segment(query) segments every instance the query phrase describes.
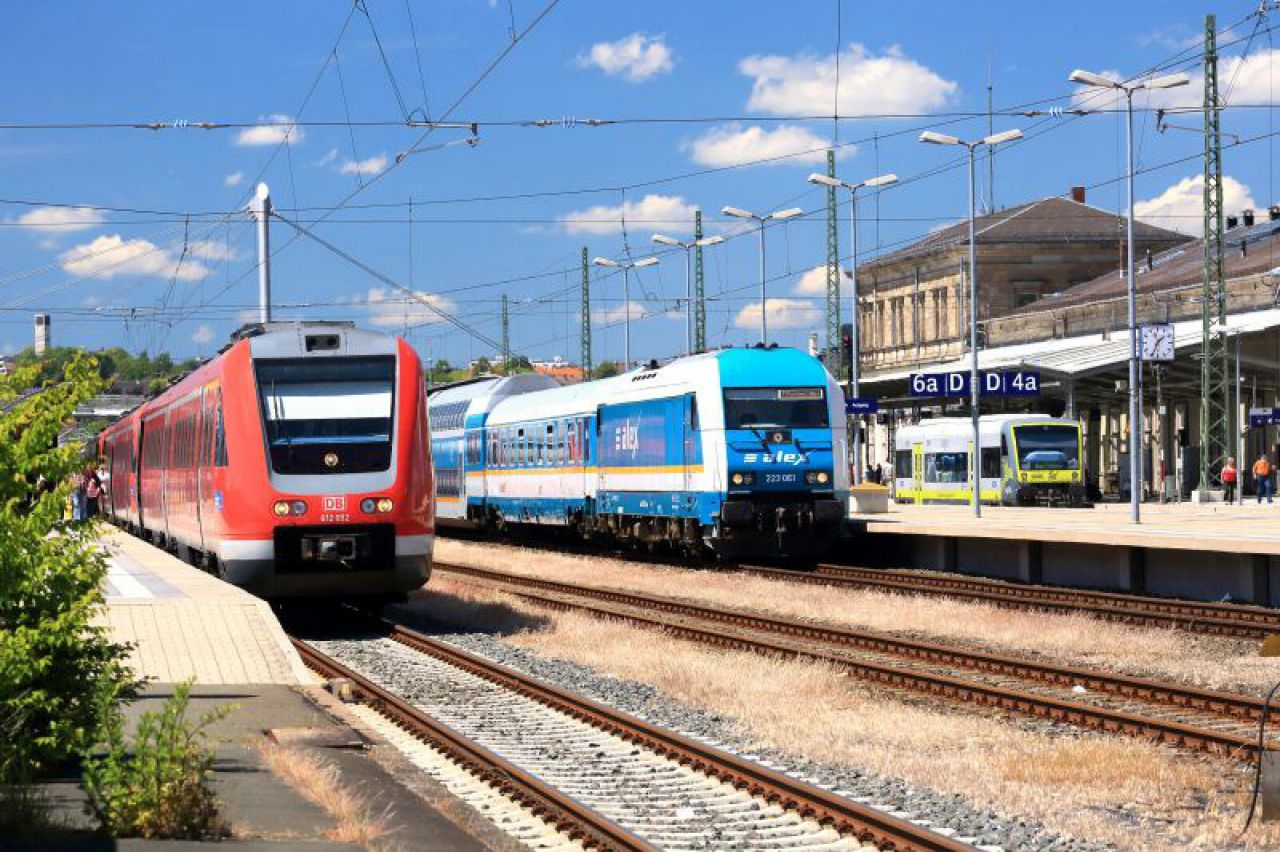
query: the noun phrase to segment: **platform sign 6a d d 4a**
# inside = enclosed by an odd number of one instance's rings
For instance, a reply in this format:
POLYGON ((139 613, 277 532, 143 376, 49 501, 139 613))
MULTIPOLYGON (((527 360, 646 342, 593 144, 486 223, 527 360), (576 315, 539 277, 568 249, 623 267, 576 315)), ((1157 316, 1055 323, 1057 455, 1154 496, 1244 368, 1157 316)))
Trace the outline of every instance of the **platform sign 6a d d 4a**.
MULTIPOLYGON (((982 396, 1039 396, 1041 389, 1040 372, 1031 370, 980 371, 980 391, 982 396)), ((921 373, 911 374, 909 384, 911 395, 917 397, 939 397, 968 396, 970 392, 970 376, 968 372, 957 371, 945 373, 921 373)))

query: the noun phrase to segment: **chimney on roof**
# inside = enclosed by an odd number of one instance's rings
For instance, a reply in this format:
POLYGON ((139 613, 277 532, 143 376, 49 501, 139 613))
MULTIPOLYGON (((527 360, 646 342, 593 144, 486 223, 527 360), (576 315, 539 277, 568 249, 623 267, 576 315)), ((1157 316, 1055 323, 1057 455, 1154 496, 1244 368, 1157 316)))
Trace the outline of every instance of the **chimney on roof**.
POLYGON ((1269 208, 1269 221, 1275 221, 1280 219, 1280 205, 1273 204, 1269 208))
POLYGON ((1086 201, 1086 187, 1081 185, 1075 185, 1070 188, 1070 197, 1073 202, 1084 204, 1086 201))
POLYGON ((1253 226, 1255 221, 1254 209, 1246 209, 1242 211, 1242 218, 1244 226, 1249 227, 1253 226))
POLYGON ((1237 216, 1233 215, 1226 215, 1226 229, 1229 230, 1233 229, 1237 227, 1239 221, 1237 216))

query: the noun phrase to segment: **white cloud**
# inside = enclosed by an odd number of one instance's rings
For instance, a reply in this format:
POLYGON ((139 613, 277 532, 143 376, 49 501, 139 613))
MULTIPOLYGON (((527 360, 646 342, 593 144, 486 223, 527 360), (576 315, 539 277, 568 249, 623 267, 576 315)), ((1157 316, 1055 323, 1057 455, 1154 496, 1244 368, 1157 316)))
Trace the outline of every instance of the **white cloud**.
POLYGON ((799 295, 825 295, 827 291, 827 268, 825 264, 810 269, 802 275, 796 285, 794 292, 799 295))
MULTIPOLYGON (((845 114, 929 112, 945 106, 958 91, 958 83, 948 80, 921 64, 906 57, 898 47, 891 47, 880 56, 875 56, 863 45, 855 43, 840 55, 839 113, 845 114)), ((779 115, 810 114, 830 114, 835 97, 836 63, 834 55, 819 57, 808 53, 796 56, 752 55, 739 62, 739 72, 754 79, 748 106, 752 109, 779 115)))
POLYGON ((332 147, 323 156, 312 163, 313 166, 322 167, 330 164, 336 161, 339 156, 339 151, 337 147, 332 147))
POLYGON ((559 217, 559 221, 567 234, 612 234, 621 232, 621 222, 624 216, 629 223, 635 222, 647 228, 691 228, 696 208, 681 196, 650 194, 637 201, 628 201, 620 205, 597 205, 559 217))
MULTIPOLYGON (((1203 235, 1203 205, 1204 179, 1202 174, 1185 178, 1172 185, 1157 197, 1135 203, 1135 215, 1138 220, 1198 237, 1203 235)), ((1234 213, 1247 208, 1259 209, 1248 187, 1236 179, 1223 175, 1223 210, 1234 213)))
POLYGON ((178 268, 178 254, 143 239, 126 240, 118 235, 102 235, 89 242, 74 247, 60 255, 59 261, 63 270, 74 276, 108 279, 118 276, 141 275, 165 277, 175 275, 179 280, 190 281, 200 280, 210 274, 210 269, 197 261, 187 258, 178 268))
MULTIPOLYGON (((777 298, 767 298, 767 318, 769 327, 777 329, 790 329, 815 327, 821 322, 822 312, 813 301, 805 299, 777 298)), ((735 317, 734 324, 737 328, 748 329, 758 329, 760 325, 760 302, 752 302, 742 308, 735 317)))
POLYGON ((368 175, 380 172, 387 166, 388 158, 383 155, 376 155, 363 160, 345 160, 339 170, 341 174, 351 174, 368 175))
MULTIPOLYGON (((829 142, 806 128, 792 125, 780 125, 770 131, 756 125, 744 127, 735 123, 710 129, 695 139, 688 147, 696 163, 712 167, 725 167, 763 160, 772 160, 769 165, 825 162, 826 152, 829 142)), ((848 156, 855 151, 851 146, 837 150, 838 157, 848 156)))
MULTIPOLYGON (((616 324, 625 322, 627 314, 627 303, 620 303, 613 307, 592 310, 592 321, 602 325, 616 324)), ((630 304, 630 318, 633 323, 648 316, 648 311, 643 303, 632 300, 630 304)))
POLYGON ((644 82, 658 75, 670 73, 674 65, 673 55, 661 35, 652 37, 636 32, 614 42, 602 42, 592 45, 588 54, 577 59, 579 67, 597 67, 610 76, 621 76, 631 82, 644 82))
POLYGON ((193 334, 191 340, 200 347, 208 344, 213 341, 215 335, 211 327, 206 324, 201 324, 193 334))
POLYGON ((369 312, 369 322, 374 325, 387 327, 410 326, 441 322, 445 320, 430 308, 428 304, 442 311, 452 312, 455 303, 445 297, 416 290, 417 299, 412 299, 405 294, 391 293, 384 288, 374 287, 369 290, 366 299, 366 305, 369 312))
POLYGON ((287 140, 290 145, 300 143, 305 137, 304 131, 296 125, 295 120, 286 115, 274 114, 263 119, 263 124, 241 129, 235 137, 235 145, 252 146, 275 145, 287 140))
POLYGON ((224 187, 234 187, 240 185, 244 179, 244 175, 243 171, 236 171, 226 175, 223 180, 224 187))
POLYGON ((70 232, 88 229, 100 224, 105 220, 102 212, 89 207, 37 207, 22 214, 15 221, 20 227, 36 229, 44 233, 55 232, 70 232))
POLYGON ((203 240, 190 243, 187 252, 189 257, 196 257, 206 260, 215 261, 234 260, 237 256, 234 251, 227 243, 217 240, 203 240))

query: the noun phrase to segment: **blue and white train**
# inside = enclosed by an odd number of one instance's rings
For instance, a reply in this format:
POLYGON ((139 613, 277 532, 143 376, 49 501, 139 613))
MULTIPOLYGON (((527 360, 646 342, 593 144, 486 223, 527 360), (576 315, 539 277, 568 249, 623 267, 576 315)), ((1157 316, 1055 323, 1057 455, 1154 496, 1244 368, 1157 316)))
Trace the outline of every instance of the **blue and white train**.
POLYGON ((667 544, 693 553, 708 548, 724 556, 802 555, 826 547, 842 533, 849 489, 843 392, 819 361, 796 349, 749 348, 703 353, 603 380, 562 387, 546 376, 483 377, 432 392, 428 400, 438 497, 437 525, 503 530, 528 525, 564 528, 577 535, 639 545, 667 544))

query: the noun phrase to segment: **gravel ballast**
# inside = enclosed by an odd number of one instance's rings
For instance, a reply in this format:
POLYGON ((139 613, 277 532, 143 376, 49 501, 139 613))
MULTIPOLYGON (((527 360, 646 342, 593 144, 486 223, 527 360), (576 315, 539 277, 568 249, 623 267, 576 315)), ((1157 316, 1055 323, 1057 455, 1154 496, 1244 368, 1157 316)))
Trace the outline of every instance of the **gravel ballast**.
POLYGON ((439 628, 401 609, 391 613, 405 623, 451 644, 570 691, 601 702, 661 726, 666 727, 859 801, 938 829, 979 846, 1031 850, 1100 850, 1114 847, 1050 834, 1039 822, 1002 817, 990 809, 973 807, 962 796, 939 793, 898 779, 874 775, 851 766, 804 761, 771 750, 754 748, 735 730, 737 720, 686 705, 669 698, 649 684, 612 677, 571 661, 544 658, 484 633, 440 633, 439 628))

